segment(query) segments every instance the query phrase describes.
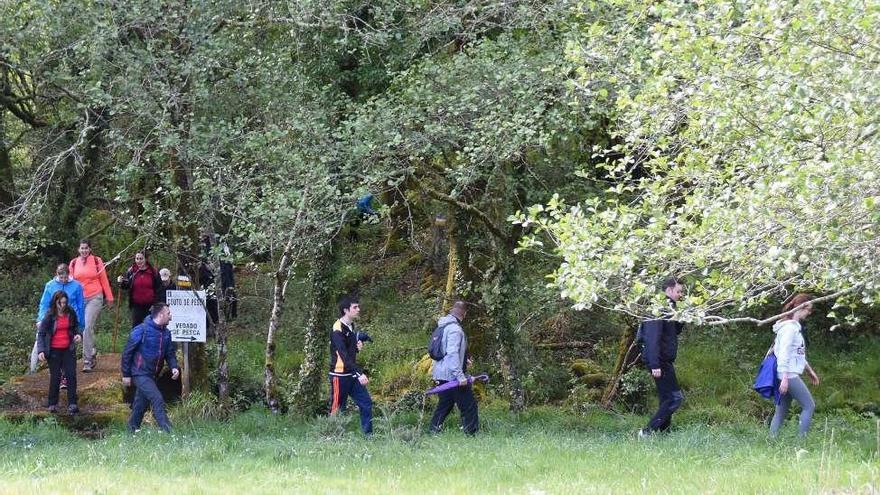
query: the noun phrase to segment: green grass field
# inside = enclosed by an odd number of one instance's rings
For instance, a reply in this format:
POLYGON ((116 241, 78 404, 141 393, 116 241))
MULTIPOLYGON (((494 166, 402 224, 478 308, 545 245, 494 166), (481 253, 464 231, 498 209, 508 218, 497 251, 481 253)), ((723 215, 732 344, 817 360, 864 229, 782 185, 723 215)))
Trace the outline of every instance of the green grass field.
POLYGON ((668 435, 639 441, 632 433, 645 418, 595 411, 583 417, 540 408, 515 418, 500 409, 490 408, 482 416, 483 432, 471 439, 454 430, 438 436, 423 435, 425 419, 412 414, 377 419, 375 436, 367 440, 356 431, 356 417, 326 418, 303 422, 253 409, 227 423, 191 422, 178 418, 175 432, 168 436, 148 427, 133 436, 116 430, 100 441, 80 438, 49 420, 34 424, 0 423, 0 493, 359 493, 363 494, 446 493, 876 493, 880 487, 880 425, 867 418, 818 417, 812 435, 802 442, 792 436, 794 427, 789 423, 786 436, 771 442, 761 424, 685 425, 668 435))

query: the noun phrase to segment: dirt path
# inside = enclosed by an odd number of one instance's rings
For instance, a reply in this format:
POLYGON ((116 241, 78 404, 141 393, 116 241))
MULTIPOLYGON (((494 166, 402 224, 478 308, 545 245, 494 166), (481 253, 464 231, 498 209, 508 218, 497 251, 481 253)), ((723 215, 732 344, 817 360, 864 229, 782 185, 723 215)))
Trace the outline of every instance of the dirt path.
MULTIPOLYGON (((127 410, 127 406, 122 402, 122 391, 119 354, 99 354, 97 361, 97 365, 92 372, 86 373, 82 372, 82 361, 77 362, 78 402, 82 415, 92 415, 123 410, 127 410)), ((47 400, 50 375, 46 367, 34 374, 14 377, 4 385, 0 399, 0 412, 14 415, 47 413, 47 400)), ((67 392, 61 389, 58 407, 62 415, 66 414, 67 392)))

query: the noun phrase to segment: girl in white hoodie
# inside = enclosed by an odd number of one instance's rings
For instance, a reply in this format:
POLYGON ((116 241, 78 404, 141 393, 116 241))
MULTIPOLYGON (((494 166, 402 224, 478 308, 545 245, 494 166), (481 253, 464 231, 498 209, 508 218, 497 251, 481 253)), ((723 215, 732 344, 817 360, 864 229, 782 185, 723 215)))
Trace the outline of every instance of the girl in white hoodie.
MULTIPOLYGON (((780 381, 779 390, 782 396, 776 410, 770 426, 770 435, 775 438, 787 415, 792 399, 797 400, 802 409, 799 425, 799 436, 806 436, 815 407, 815 403, 809 390, 801 378, 801 374, 806 371, 814 385, 818 385, 820 380, 806 360, 805 347, 801 323, 812 311, 812 304, 806 304, 772 326, 776 336, 773 350, 777 359, 777 376, 780 381)), ((811 296, 804 294, 798 294, 783 307, 783 311, 789 311, 811 301, 811 296)))

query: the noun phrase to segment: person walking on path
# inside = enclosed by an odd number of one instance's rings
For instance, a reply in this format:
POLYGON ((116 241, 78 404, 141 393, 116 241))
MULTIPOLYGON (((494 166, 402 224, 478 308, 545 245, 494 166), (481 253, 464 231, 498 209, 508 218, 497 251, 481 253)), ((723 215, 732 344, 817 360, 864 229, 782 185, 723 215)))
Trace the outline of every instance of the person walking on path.
POLYGON ((79 256, 70 261, 68 267, 71 278, 78 281, 83 287, 85 303, 82 355, 83 355, 83 372, 91 372, 95 366, 97 354, 95 336, 95 329, 102 306, 106 303, 108 308, 112 307, 114 300, 103 261, 91 252, 91 241, 87 239, 82 239, 79 245, 79 256))
POLYGON ((430 432, 439 433, 446 418, 452 410, 454 406, 458 407, 461 417, 462 428, 465 433, 471 435, 475 434, 479 429, 478 406, 474 397, 472 385, 467 381, 466 368, 470 361, 467 357, 467 337, 461 325, 466 316, 467 309, 465 301, 456 301, 452 307, 449 314, 439 319, 438 326, 443 328, 442 347, 445 351, 442 360, 433 360, 432 378, 437 386, 452 381, 457 381, 460 386, 438 393, 439 402, 430 423, 430 432))
POLYGON ((76 370, 76 345, 81 339, 81 333, 76 313, 71 308, 68 303, 68 295, 62 290, 57 290, 52 297, 50 307, 41 322, 37 338, 39 360, 48 362, 50 373, 50 381, 48 395, 48 409, 50 413, 57 413, 62 368, 67 379, 68 411, 71 415, 79 412, 78 405, 76 370))
MULTIPOLYGON (((50 308, 53 295, 60 290, 64 291, 68 297, 68 304, 76 315, 77 322, 81 325, 84 320, 84 298, 82 285, 76 281, 70 279, 67 264, 59 264, 56 268, 55 273, 55 277, 48 281, 45 285, 38 308, 38 313, 35 327, 39 332, 40 324, 50 308)), ((38 365, 38 338, 35 338, 35 342, 32 350, 30 362, 30 373, 34 373, 38 365)), ((63 375, 62 377, 62 388, 66 387, 63 375)))
MULTIPOLYGON (((812 311, 812 304, 806 304, 775 324, 772 329, 776 335, 773 350, 777 359, 777 376, 780 381, 779 390, 781 397, 770 425, 770 436, 776 437, 786 417, 793 399, 799 403, 802 409, 799 420, 799 436, 803 437, 807 434, 815 408, 815 402, 809 390, 800 375, 806 371, 814 385, 818 385, 821 381, 807 361, 801 323, 812 311)), ((798 294, 782 308, 787 312, 810 301, 811 297, 806 294, 798 294)))
POLYGON ((135 254, 134 263, 124 274, 117 277, 121 288, 129 291, 129 303, 131 322, 131 329, 143 322, 145 317, 149 314, 151 306, 158 301, 158 294, 162 286, 159 273, 147 260, 145 253, 141 251, 135 254))
MULTIPOLYGON (((638 431, 640 437, 658 432, 667 432, 671 426, 672 414, 683 404, 684 396, 677 381, 674 363, 677 355, 678 337, 683 329, 683 323, 667 319, 657 319, 643 322, 640 330, 643 343, 643 359, 655 382, 659 400, 658 409, 645 428, 638 431)), ((674 308, 683 295, 684 287, 676 278, 670 277, 664 281, 662 287, 671 307, 674 308)))
POLYGON ((345 410, 348 397, 352 398, 358 407, 360 412, 361 430, 367 435, 372 435, 372 399, 366 387, 369 381, 367 376, 356 362, 356 355, 363 348, 364 342, 358 339, 354 327, 354 322, 359 316, 360 309, 358 299, 348 296, 342 298, 338 305, 340 317, 334 324, 330 333, 330 415, 345 410))
POLYGON ((172 318, 170 307, 163 303, 157 303, 152 306, 150 313, 141 324, 133 329, 122 353, 121 362, 122 381, 124 386, 128 387, 134 384, 137 388, 133 402, 132 411, 127 425, 130 432, 134 432, 140 429, 148 404, 151 408, 158 427, 167 432, 171 432, 171 424, 167 415, 163 398, 156 384, 156 380, 166 362, 171 370, 173 380, 179 378, 179 370, 176 358, 176 347, 167 328, 172 318))

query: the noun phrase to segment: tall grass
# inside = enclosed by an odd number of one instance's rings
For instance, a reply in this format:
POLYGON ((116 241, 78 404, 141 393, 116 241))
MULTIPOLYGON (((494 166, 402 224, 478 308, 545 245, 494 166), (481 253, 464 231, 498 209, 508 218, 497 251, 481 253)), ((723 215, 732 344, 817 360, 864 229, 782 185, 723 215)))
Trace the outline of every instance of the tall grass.
MULTIPOLYGON (((372 438, 365 438, 358 432, 356 415, 303 422, 253 409, 224 423, 194 421, 179 425, 170 436, 148 428, 132 436, 118 431, 97 442, 81 439, 50 421, 33 424, 16 424, 0 421, 0 493, 88 492, 105 493, 142 493, 148 491, 188 493, 597 493, 796 493, 833 492, 875 493, 880 486, 876 422, 849 418, 826 418, 804 442, 789 436, 770 442, 762 425, 752 423, 718 426, 688 424, 668 435, 640 441, 631 433, 645 418, 596 412, 586 416, 574 416, 540 408, 515 417, 498 408, 483 412, 483 431, 472 439, 454 430, 438 436, 421 434, 416 437, 400 434, 423 428, 424 418, 414 412, 379 419, 381 426, 372 438)), ((452 427, 458 419, 455 414, 448 419, 452 427)))

